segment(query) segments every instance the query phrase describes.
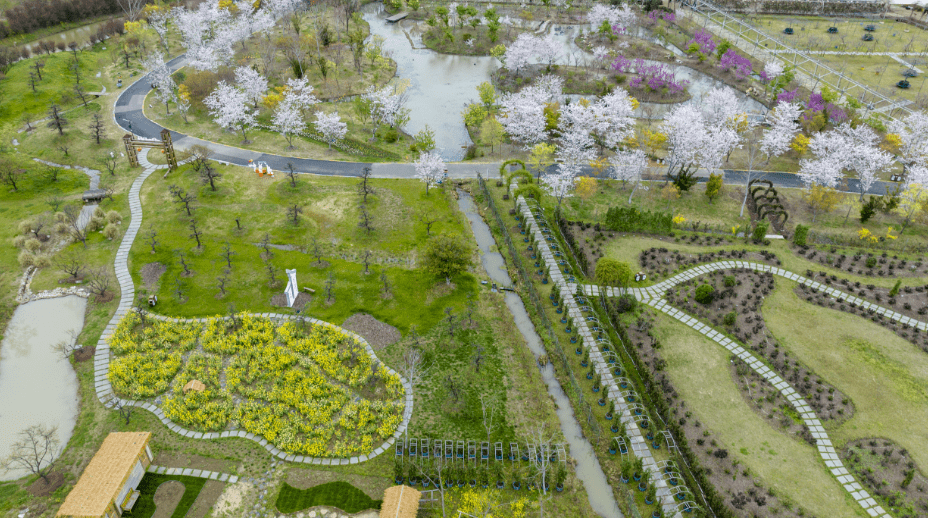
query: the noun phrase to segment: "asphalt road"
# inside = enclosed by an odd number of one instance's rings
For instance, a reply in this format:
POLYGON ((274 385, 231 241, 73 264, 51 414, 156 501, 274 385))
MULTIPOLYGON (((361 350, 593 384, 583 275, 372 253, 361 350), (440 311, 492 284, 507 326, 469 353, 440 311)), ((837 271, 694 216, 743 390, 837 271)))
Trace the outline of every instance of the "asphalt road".
MULTIPOLYGON (((415 169, 411 163, 375 163, 331 161, 299 158, 248 150, 206 141, 172 131, 172 137, 176 148, 186 148, 199 143, 213 150, 213 159, 225 163, 247 167, 250 160, 254 162, 265 162, 276 171, 286 171, 289 163, 293 165, 294 170, 303 173, 337 176, 359 176, 365 167, 372 167, 372 176, 386 178, 415 178, 415 169)), ((163 127, 144 116, 143 107, 145 98, 152 88, 146 76, 142 76, 139 80, 125 88, 118 96, 114 112, 115 122, 123 129, 145 139, 160 140, 160 133, 163 127)), ((448 163, 448 173, 450 178, 473 178, 479 173, 491 178, 498 176, 500 163, 465 163, 448 163)), ((797 188, 802 186, 797 174, 781 172, 765 172, 762 177, 771 181, 775 186, 797 188)), ((724 169, 726 184, 744 185, 749 177, 745 171, 724 169)), ((896 184, 888 182, 876 182, 867 193, 881 195, 896 184)), ((181 68, 186 63, 183 55, 169 61, 168 65, 173 71, 181 68)), ((859 192, 859 182, 855 179, 847 179, 846 192, 859 192)), ((592 175, 592 168, 585 168, 581 174, 592 175)), ((554 171, 556 166, 551 166, 547 172, 554 171)), ((707 178, 699 178, 704 182, 707 178)))

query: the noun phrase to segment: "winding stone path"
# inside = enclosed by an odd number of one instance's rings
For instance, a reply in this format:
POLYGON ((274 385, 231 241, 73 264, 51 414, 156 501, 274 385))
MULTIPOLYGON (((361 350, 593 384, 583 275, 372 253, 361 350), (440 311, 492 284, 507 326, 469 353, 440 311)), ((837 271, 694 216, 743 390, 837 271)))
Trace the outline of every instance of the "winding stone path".
MULTIPOLYGON (((684 312, 669 305, 662 297, 666 290, 684 282, 717 270, 744 269, 770 273, 824 292, 836 299, 855 304, 888 318, 924 331, 928 329, 928 324, 906 316, 786 270, 766 264, 741 261, 721 261, 697 266, 650 287, 630 289, 626 291, 637 299, 693 328, 740 358, 756 372, 770 382, 794 407, 810 430, 820 455, 826 466, 856 502, 872 517, 892 518, 861 486, 844 466, 824 428, 811 407, 791 386, 752 353, 713 328, 684 312)), ((583 292, 590 296, 616 297, 625 293, 623 289, 590 285, 582 285, 583 292)), ((578 285, 572 284, 574 291, 578 285)))
POLYGON ((152 464, 148 467, 147 472, 174 476, 188 476, 230 483, 231 484, 238 482, 239 476, 224 473, 188 468, 169 468, 152 464))
MULTIPOLYGON (((128 195, 131 216, 129 225, 117 251, 114 267, 121 294, 118 308, 98 340, 94 360, 95 389, 99 400, 108 408, 113 408, 118 404, 135 406, 152 412, 172 431, 189 438, 211 440, 235 437, 248 439, 258 443, 274 456, 286 461, 319 465, 347 465, 367 461, 387 451, 406 430, 412 413, 413 403, 412 387, 406 379, 385 366, 391 372, 399 376, 406 390, 406 402, 403 419, 392 436, 370 454, 345 458, 325 458, 293 455, 283 452, 257 435, 239 430, 216 432, 197 432, 183 428, 166 417, 160 408, 153 404, 146 402, 119 399, 115 394, 108 378, 110 356, 109 339, 120 321, 129 311, 133 311, 133 302, 135 297, 134 284, 127 265, 128 254, 141 226, 142 220, 142 209, 139 195, 143 183, 154 171, 167 166, 153 166, 144 155, 138 158, 144 170, 131 185, 128 195)), ((276 319, 304 319, 318 325, 323 325, 338 329, 354 337, 363 344, 370 355, 377 360, 373 350, 366 340, 355 334, 329 323, 310 318, 264 312, 258 316, 276 319)), ((185 322, 207 322, 208 318, 190 319, 175 319, 151 314, 155 318, 185 322)))

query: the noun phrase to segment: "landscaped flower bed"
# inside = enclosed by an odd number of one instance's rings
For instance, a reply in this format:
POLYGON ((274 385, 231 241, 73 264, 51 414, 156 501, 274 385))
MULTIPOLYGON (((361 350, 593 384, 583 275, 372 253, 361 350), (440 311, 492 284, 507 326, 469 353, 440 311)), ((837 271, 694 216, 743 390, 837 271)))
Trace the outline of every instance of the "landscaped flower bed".
POLYGON ((159 402, 166 416, 183 427, 203 431, 242 429, 262 437, 287 453, 320 457, 343 457, 370 453, 375 446, 391 435, 402 420, 404 388, 400 378, 371 357, 361 343, 337 328, 300 322, 279 322, 249 314, 238 314, 234 319, 212 318, 206 324, 165 322, 142 318, 133 311, 122 320, 111 338, 111 349, 117 357, 112 360, 109 375, 117 395, 141 400, 167 392, 159 402), (184 391, 185 386, 195 379, 204 385, 184 391))

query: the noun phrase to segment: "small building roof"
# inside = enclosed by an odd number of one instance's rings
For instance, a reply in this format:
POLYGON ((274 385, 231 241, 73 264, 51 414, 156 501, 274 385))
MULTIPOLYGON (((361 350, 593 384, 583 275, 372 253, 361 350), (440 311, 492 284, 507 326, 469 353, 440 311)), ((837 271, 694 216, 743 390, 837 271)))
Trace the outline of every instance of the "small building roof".
POLYGON ((385 491, 380 513, 380 518, 415 518, 418 511, 421 494, 418 490, 404 485, 390 487, 385 491))
POLYGON ((79 517, 102 516, 112 501, 117 496, 126 477, 134 467, 140 453, 143 452, 151 437, 151 432, 122 432, 120 433, 110 433, 85 469, 77 483, 65 499, 56 516, 74 516, 79 517))

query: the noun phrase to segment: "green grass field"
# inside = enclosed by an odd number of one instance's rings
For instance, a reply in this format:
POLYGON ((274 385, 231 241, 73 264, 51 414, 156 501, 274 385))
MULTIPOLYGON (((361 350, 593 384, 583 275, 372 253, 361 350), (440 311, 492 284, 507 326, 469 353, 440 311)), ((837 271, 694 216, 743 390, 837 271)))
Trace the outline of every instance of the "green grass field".
POLYGON ((303 490, 297 489, 284 482, 275 504, 278 510, 283 513, 293 513, 308 508, 322 505, 335 507, 349 513, 355 513, 369 509, 379 509, 383 500, 373 500, 364 493, 347 482, 336 481, 316 486, 303 490))
POLYGON ((150 518, 156 511, 157 507, 153 499, 158 487, 167 482, 172 481, 180 482, 185 489, 182 497, 170 518, 183 518, 195 501, 207 480, 204 478, 184 476, 161 475, 147 472, 137 488, 141 494, 132 510, 123 514, 129 518, 150 518))
POLYGON ((727 445, 728 449, 754 476, 762 479, 767 486, 818 516, 847 517, 866 515, 830 473, 815 448, 797 439, 789 437, 774 428, 748 408, 732 379, 728 370, 729 354, 725 349, 694 330, 671 318, 659 314, 654 335, 663 343, 662 355, 667 362, 667 372, 680 394, 702 423, 727 445))
POLYGON ((861 18, 834 18, 811 16, 762 15, 758 16, 742 16, 769 35, 783 39, 786 43, 807 50, 862 52, 924 52, 928 44, 928 32, 911 25, 887 20, 877 20, 861 18), (861 39, 865 32, 864 25, 874 24, 876 29, 872 34, 875 39, 871 42, 866 42, 861 39), (827 29, 833 25, 838 28, 838 34, 828 34, 827 29), (787 35, 782 32, 787 27, 793 27, 794 35, 787 35))
MULTIPOLYGON (((821 61, 830 65, 836 70, 841 71, 846 75, 889 97, 895 96, 913 101, 917 100, 920 94, 928 93, 924 89, 927 80, 923 74, 913 78, 904 78, 902 74, 907 68, 900 63, 885 56, 848 56, 827 55, 818 57, 821 61), (898 88, 896 84, 902 79, 908 79, 911 88, 905 89, 898 88)), ((907 60, 922 60, 922 58, 912 56, 901 58, 907 60)))
POLYGON ((297 268, 299 285, 317 290, 305 312, 319 318, 337 323, 359 311, 367 312, 405 331, 414 323, 424 333, 443 317, 445 306, 463 307, 464 299, 475 290, 475 278, 465 273, 449 285, 414 268, 426 238, 426 229, 416 218, 422 210, 439 217, 431 233, 447 232, 470 240, 448 192, 432 189, 427 197, 422 184, 413 181, 372 180, 375 192, 366 205, 373 219, 374 230, 369 234, 359 227, 360 198, 355 192, 357 181, 333 177, 300 176, 295 189, 284 176, 259 178, 245 167, 222 167, 215 193, 187 167, 164 178, 154 174, 143 187, 141 196, 146 218, 130 253, 130 266, 138 287, 146 289, 139 272, 146 263, 159 262, 168 267, 158 286, 148 288, 159 295, 158 312, 171 315, 205 315, 225 313, 232 302, 240 310, 260 312, 276 310, 270 304, 271 297, 285 287, 284 269, 297 268), (266 233, 273 244, 312 251, 311 238, 316 238, 328 267, 314 267, 315 257, 297 250, 273 250, 277 282, 272 288, 259 245, 266 233), (172 201, 169 186, 176 185, 197 196, 192 212, 203 232, 200 249, 190 237, 190 218, 179 204, 172 201), (226 295, 222 297, 216 283, 227 265, 222 255, 227 242, 234 252, 226 295), (323 289, 330 273, 334 279, 334 302, 326 302, 323 289), (296 225, 287 216, 286 209, 295 205, 304 211, 296 225), (157 252, 152 254, 148 231, 153 227, 157 232, 157 252), (192 274, 183 276, 178 253, 184 253, 192 274), (386 275, 391 286, 389 293, 383 292, 380 272, 386 275), (364 274, 363 257, 369 250, 371 254, 369 273, 364 274), (179 299, 175 292, 178 281, 185 296, 179 299))
POLYGON ((920 469, 928 469, 928 454, 921 446, 928 438, 924 423, 928 421, 928 355, 887 329, 858 316, 806 303, 798 298, 791 289, 795 284, 777 279, 781 286, 765 301, 762 311, 768 328, 784 348, 850 397, 855 407, 855 415, 829 434, 839 447, 853 438, 888 437, 910 451, 920 469))

